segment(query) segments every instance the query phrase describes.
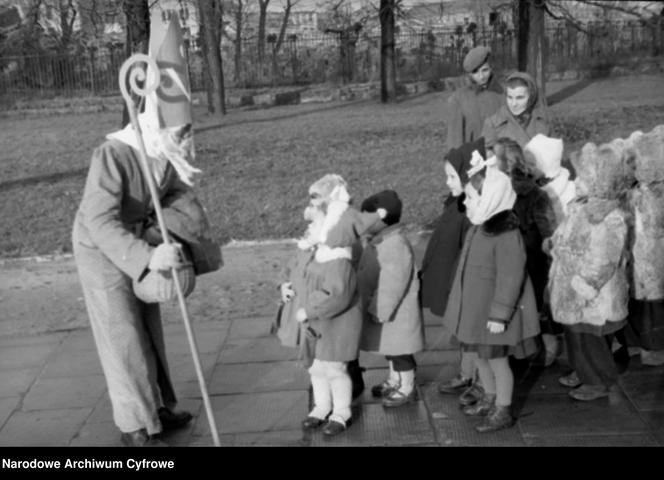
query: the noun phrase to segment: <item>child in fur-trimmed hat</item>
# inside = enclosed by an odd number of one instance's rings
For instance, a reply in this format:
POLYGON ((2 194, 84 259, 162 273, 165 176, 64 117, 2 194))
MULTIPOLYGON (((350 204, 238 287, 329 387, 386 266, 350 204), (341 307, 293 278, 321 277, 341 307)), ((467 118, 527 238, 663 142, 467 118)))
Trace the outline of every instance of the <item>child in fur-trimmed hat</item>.
POLYGON ((378 220, 385 216, 385 212, 368 214, 359 212, 348 205, 350 199, 345 183, 331 176, 326 176, 311 187, 312 200, 325 215, 309 233, 308 238, 313 248, 313 260, 308 262, 304 269, 300 288, 294 292, 300 303, 294 317, 318 337, 313 348, 314 358, 309 370, 314 398, 314 407, 301 425, 306 429, 323 428, 323 435, 332 436, 344 432, 351 422, 352 381, 348 372, 348 363, 357 360, 362 323, 355 270, 352 263, 352 248, 359 236, 378 220))

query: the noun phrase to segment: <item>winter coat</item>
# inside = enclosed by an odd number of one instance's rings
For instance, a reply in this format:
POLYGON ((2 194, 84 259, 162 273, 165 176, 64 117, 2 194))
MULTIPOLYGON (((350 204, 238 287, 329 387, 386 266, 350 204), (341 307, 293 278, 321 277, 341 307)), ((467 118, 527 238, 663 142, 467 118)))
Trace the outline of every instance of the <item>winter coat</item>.
POLYGON ((477 345, 496 345, 515 346, 524 340, 535 336, 540 332, 538 315, 532 285, 526 271, 526 254, 524 242, 518 227, 518 220, 512 211, 504 211, 495 215, 480 226, 472 226, 468 231, 459 260, 443 323, 462 343, 477 345), (488 331, 486 323, 490 320, 506 323, 505 332, 494 335, 488 331))
POLYGON ((504 137, 509 138, 515 141, 523 148, 536 134, 540 133, 548 136, 550 132, 550 127, 545 112, 542 107, 537 106, 532 110, 530 119, 525 128, 520 125, 509 110, 507 106, 503 104, 495 114, 486 119, 481 134, 485 139, 486 149, 492 149, 498 139, 504 137))
POLYGON ((446 200, 444 210, 437 222, 429 241, 422 261, 421 274, 421 289, 422 307, 430 309, 433 314, 441 316, 445 313, 448 297, 451 289, 459 254, 463 246, 465 235, 471 224, 466 215, 462 197, 455 197, 449 196, 446 200))
POLYGON ((496 112, 503 103, 504 92, 496 79, 493 75, 488 84, 485 88, 479 87, 471 82, 453 93, 448 102, 446 151, 460 146, 465 143, 476 140, 480 137, 485 120, 496 112))
POLYGON ((517 196, 513 210, 519 220, 519 228, 523 236, 527 255, 526 263, 528 274, 532 282, 538 311, 542 311, 544 299, 544 294, 548 281, 550 262, 548 255, 542 249, 542 242, 553 235, 555 222, 555 215, 548 196, 544 191, 540 189, 532 178, 513 179, 512 184, 517 196))
POLYGON ((301 306, 301 296, 297 293, 304 291, 305 285, 304 281, 305 277, 304 273, 307 265, 313 258, 315 251, 314 249, 303 250, 298 248, 294 258, 291 261, 285 270, 283 277, 285 282, 290 282, 295 295, 292 299, 284 303, 281 311, 277 335, 283 346, 290 347, 296 347, 300 345, 301 335, 301 324, 296 320, 295 315, 301 306))
POLYGON ((608 322, 620 322, 626 318, 629 295, 629 288, 627 275, 629 214, 621 208, 617 200, 578 199, 569 205, 567 217, 555 232, 552 241, 552 264, 549 284, 551 308, 554 321, 567 325, 586 324, 598 327, 604 326, 608 322))
MULTIPOLYGON (((149 435, 162 431, 157 414, 159 398, 171 409, 175 404, 175 394, 169 376, 158 304, 145 304, 133 293, 132 280, 138 280, 146 271, 153 249, 138 233, 151 216, 153 208, 148 186, 143 174, 137 151, 115 139, 104 143, 93 154, 81 202, 75 218, 73 232, 73 250, 89 317, 112 401, 116 426, 126 432, 145 427, 149 435)), ((163 180, 157 189, 162 201, 186 193, 191 189, 180 181, 175 170, 168 164, 163 180)))
POLYGON ((319 336, 315 349, 315 358, 319 360, 345 362, 357 359, 362 325, 362 320, 356 274, 349 259, 340 258, 321 263, 314 260, 307 263, 303 273, 303 289, 296 292, 308 316, 309 325, 319 336))
POLYGON ((416 353, 424 349, 424 335, 422 314, 419 302, 419 281, 413 251, 399 224, 395 224, 386 228, 373 238, 364 249, 358 269, 358 288, 361 298, 362 311, 364 319, 360 350, 375 352, 385 355, 403 355, 416 353))

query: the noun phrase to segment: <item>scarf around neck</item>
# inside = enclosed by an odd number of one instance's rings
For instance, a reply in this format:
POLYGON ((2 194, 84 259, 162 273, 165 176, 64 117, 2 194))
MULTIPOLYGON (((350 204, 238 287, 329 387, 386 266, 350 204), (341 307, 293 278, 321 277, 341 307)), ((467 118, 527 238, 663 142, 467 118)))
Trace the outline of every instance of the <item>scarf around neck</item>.
POLYGON ((466 187, 466 197, 467 214, 470 221, 473 225, 481 225, 495 215, 506 210, 511 210, 515 203, 517 197, 512 185, 511 179, 495 166, 489 166, 486 170, 486 176, 482 188, 482 192, 480 195, 469 182, 466 187))

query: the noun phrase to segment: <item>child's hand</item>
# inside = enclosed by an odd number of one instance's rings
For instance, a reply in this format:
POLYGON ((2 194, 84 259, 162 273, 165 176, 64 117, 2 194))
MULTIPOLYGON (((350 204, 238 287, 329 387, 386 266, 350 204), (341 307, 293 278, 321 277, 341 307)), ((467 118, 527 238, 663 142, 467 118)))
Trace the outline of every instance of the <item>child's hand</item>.
POLYGON ((304 308, 299 308, 296 313, 295 317, 297 321, 301 323, 306 321, 308 317, 306 312, 304 308))
POLYGON ((497 334, 501 333, 505 331, 505 324, 501 322, 489 320, 487 324, 487 329, 493 334, 497 334))
POLYGON ((280 285, 281 296, 282 300, 284 303, 289 301, 295 296, 295 292, 292 288, 292 283, 290 282, 285 282, 280 285))
POLYGON ((378 208, 376 211, 376 212, 379 216, 381 220, 384 220, 387 215, 387 210, 383 208, 378 208))

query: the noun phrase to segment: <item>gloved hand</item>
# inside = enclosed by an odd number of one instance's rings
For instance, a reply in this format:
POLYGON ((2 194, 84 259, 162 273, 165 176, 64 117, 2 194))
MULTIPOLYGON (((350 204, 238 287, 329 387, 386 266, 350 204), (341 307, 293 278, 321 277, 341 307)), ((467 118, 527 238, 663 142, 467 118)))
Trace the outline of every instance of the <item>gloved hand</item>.
POLYGON ((282 300, 284 303, 289 301, 295 296, 295 292, 292 288, 292 283, 290 282, 285 282, 280 285, 281 296, 282 300))
POLYGON ((149 270, 156 271, 161 271, 168 270, 179 267, 182 263, 181 258, 181 245, 174 243, 167 244, 162 243, 153 250, 148 266, 149 270))
POLYGON ((376 212, 379 216, 381 220, 384 220, 387 215, 387 210, 383 208, 378 208, 376 211, 376 212))
POLYGON ((297 311, 295 316, 296 320, 297 321, 301 323, 306 321, 308 317, 306 312, 304 308, 299 308, 297 311))
POLYGON ((497 334, 501 333, 505 331, 505 324, 502 322, 497 321, 489 320, 487 324, 487 329, 491 332, 489 333, 497 334))

